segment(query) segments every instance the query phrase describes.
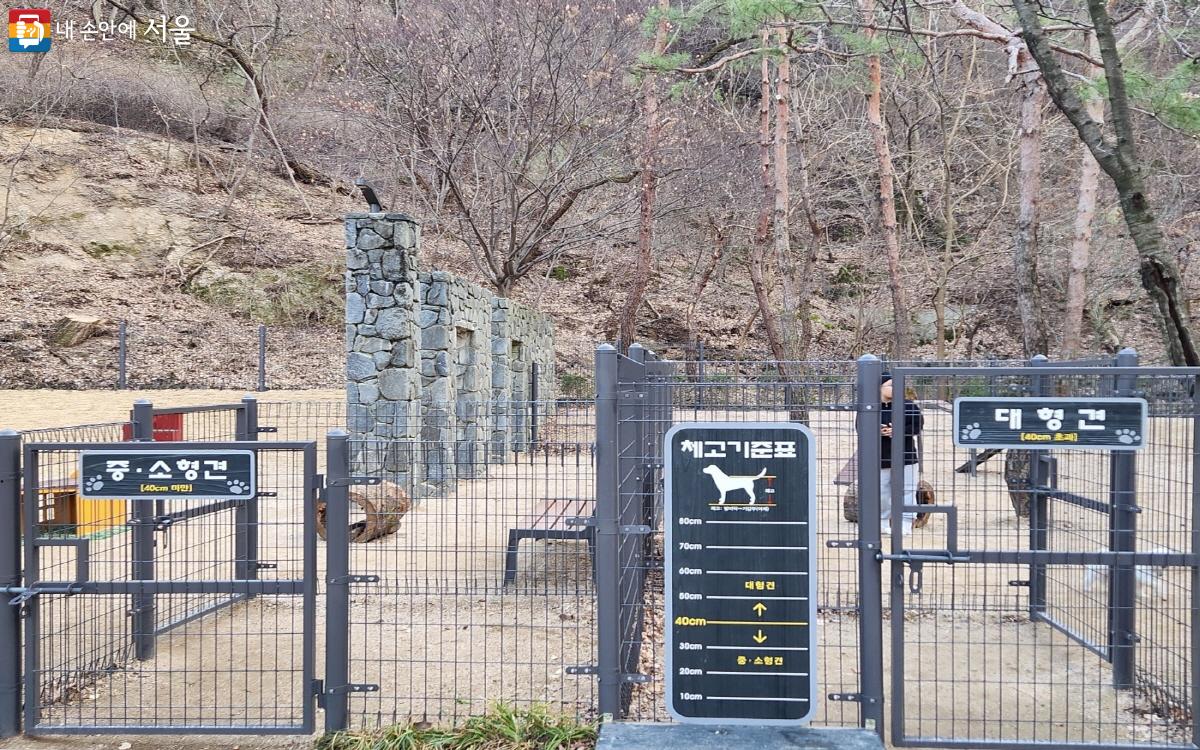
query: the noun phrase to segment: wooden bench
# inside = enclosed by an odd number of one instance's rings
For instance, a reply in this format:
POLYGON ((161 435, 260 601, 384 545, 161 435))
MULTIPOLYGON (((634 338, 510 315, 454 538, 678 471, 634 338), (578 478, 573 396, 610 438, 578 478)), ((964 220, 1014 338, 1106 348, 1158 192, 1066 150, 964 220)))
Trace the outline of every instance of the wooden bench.
POLYGON ((589 557, 594 558, 595 535, 593 525, 569 525, 567 521, 577 518, 587 519, 593 515, 595 503, 594 499, 572 498, 547 499, 527 526, 509 529, 505 561, 504 583, 508 584, 515 580, 517 569, 517 556, 519 542, 523 539, 540 539, 585 540, 588 544, 589 557))

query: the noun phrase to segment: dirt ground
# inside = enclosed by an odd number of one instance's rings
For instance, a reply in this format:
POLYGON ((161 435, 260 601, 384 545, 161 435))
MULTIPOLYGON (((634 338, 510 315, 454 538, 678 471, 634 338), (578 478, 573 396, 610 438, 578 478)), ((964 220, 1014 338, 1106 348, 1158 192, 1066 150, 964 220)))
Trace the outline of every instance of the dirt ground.
MULTIPOLYGON (((351 572, 381 578, 351 587, 350 680, 380 685, 380 691, 350 696, 352 724, 369 727, 412 719, 438 723, 482 710, 490 700, 548 703, 562 712, 588 714, 595 700, 594 678, 566 674, 566 667, 594 663, 594 598, 585 544, 575 541, 521 542, 516 584, 502 585, 508 529, 528 522, 548 498, 590 497, 593 470, 588 456, 537 455, 495 465, 419 501, 394 535, 351 548, 351 572)), ((884 665, 889 704, 897 699, 890 678, 898 635, 903 633, 905 732, 909 737, 1149 743, 1179 740, 1190 717, 1181 714, 1179 697, 1190 690, 1190 580, 1185 568, 1156 573, 1139 592, 1137 661, 1143 689, 1116 691, 1107 662, 1047 623, 1029 620, 1028 588, 1011 584, 1029 577, 1028 566, 927 564, 917 593, 905 594, 902 627, 896 628, 885 576, 884 665)), ((302 700, 299 673, 303 608, 298 598, 262 596, 198 619, 160 636, 157 657, 147 662, 124 661, 44 711, 47 723, 158 718, 165 724, 294 718, 302 700)), ((842 518, 841 493, 832 480, 852 453, 854 430, 850 413, 814 414, 811 425, 818 439, 819 692, 855 692, 859 681, 856 551, 825 546, 829 540, 855 538, 857 527, 842 518)), ((983 465, 975 477, 953 471, 967 456, 950 444, 950 415, 934 407, 927 410, 923 471, 942 503, 958 507, 960 549, 1016 550, 1028 546, 1028 526, 1013 513, 998 459, 983 465)), ((1155 419, 1146 451, 1138 456, 1139 550, 1181 551, 1190 534, 1191 425, 1183 420, 1155 419)), ((303 578, 301 494, 291 465, 266 462, 259 474, 278 495, 264 500, 261 512, 262 556, 277 567, 261 571, 263 579, 303 578)), ((1059 566, 1048 571, 1047 616, 1088 641, 1103 640, 1107 580, 1078 566, 1059 566)), ((110 394, 65 393, 79 401, 64 406, 49 395, 0 396, 0 409, 17 424, 30 427, 118 419, 129 406, 110 394)), ((230 522, 214 515, 190 531, 172 530, 171 578, 211 577, 214 564, 230 559, 230 522)), ((661 588, 650 587, 640 669, 654 680, 633 690, 632 719, 663 720, 661 588)), ((1063 504, 1051 510, 1050 549, 1095 551, 1107 542, 1107 516, 1063 504)), ((126 604, 115 601, 103 617, 76 598, 63 601, 55 636, 76 645, 59 653, 63 666, 85 662, 112 647, 79 638, 126 604)), ((1057 458, 1060 487, 1106 500, 1108 456, 1062 452, 1057 458)), ((126 533, 93 543, 93 575, 121 576, 126 533)), ((857 724, 857 705, 823 700, 815 724, 836 726, 857 724)), ((944 549, 946 520, 939 516, 909 539, 909 549, 944 549)), ((10 747, 117 747, 113 740, 24 740, 10 747)), ((784 412, 699 414, 721 420, 786 419, 784 412)), ((253 740, 240 747, 295 747, 296 740, 253 740)), ((212 402, 213 394, 187 393, 174 403, 212 402)), ((56 563, 70 568, 69 548, 54 548, 56 563)), ((193 747, 229 747, 239 742, 212 738, 193 747)), ((325 633, 317 600, 317 655, 325 633)), ((323 580, 324 543, 318 545, 318 580, 323 580)), ((153 740, 128 739, 135 748, 156 746, 153 740)))

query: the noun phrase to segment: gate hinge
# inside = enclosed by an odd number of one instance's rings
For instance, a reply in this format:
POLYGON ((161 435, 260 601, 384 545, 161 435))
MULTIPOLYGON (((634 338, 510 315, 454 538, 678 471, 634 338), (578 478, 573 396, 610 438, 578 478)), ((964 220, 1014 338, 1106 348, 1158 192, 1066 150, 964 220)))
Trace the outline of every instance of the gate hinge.
POLYGON ((864 548, 869 550, 878 549, 880 545, 875 542, 868 542, 861 540, 851 539, 845 540, 827 540, 826 546, 830 548, 864 548))
POLYGON ((652 530, 651 530, 650 526, 642 524, 635 524, 631 525, 622 525, 618 528, 622 534, 641 535, 650 534, 652 530))
POLYGON ((569 666, 565 668, 566 674, 573 675, 593 675, 598 674, 599 671, 597 666, 591 665, 578 665, 574 666, 569 666))
POLYGON ((572 517, 568 517, 565 521, 566 526, 571 527, 585 527, 596 526, 596 521, 594 516, 574 516, 572 517))
POLYGON ((356 575, 347 575, 328 579, 327 584, 333 584, 358 583, 377 583, 380 579, 379 575, 367 574, 360 574, 356 575))
POLYGON ((349 477, 327 480, 327 486, 343 486, 366 485, 378 485, 382 483, 382 478, 378 477, 360 476, 349 477))
POLYGON ((621 677, 622 682, 628 683, 639 684, 649 683, 652 678, 648 675, 637 673, 623 673, 621 677))
POLYGON ((1008 581, 1008 586, 1013 587, 1030 587, 1032 583, 1028 580, 1024 580, 1018 579, 1008 581))
POLYGON ((324 689, 324 681, 321 679, 313 679, 310 687, 311 689, 310 695, 315 696, 318 708, 325 709, 326 705, 324 689))
POLYGON ((255 562, 254 564, 256 568, 260 570, 267 569, 277 569, 277 563, 269 562, 255 562))
POLYGON ((330 695, 365 692, 377 692, 381 689, 378 684, 358 683, 352 683, 352 684, 330 687, 324 691, 325 695, 330 695))
POLYGON ((867 696, 861 693, 831 693, 827 695, 828 700, 840 702, 853 702, 867 704, 876 704, 877 698, 867 696))
POLYGON ((261 434, 266 433, 278 433, 279 429, 278 427, 266 426, 261 426, 256 428, 256 432, 261 434))

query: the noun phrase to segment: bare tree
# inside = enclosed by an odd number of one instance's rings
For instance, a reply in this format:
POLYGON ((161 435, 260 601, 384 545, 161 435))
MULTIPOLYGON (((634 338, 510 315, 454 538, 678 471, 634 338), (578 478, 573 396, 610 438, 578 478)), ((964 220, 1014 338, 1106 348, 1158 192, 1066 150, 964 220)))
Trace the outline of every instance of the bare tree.
MULTIPOLYGON (((1086 301, 1087 275, 1089 266, 1093 233, 1092 226, 1096 212, 1100 166, 1086 144, 1081 143, 1078 194, 1069 260, 1062 343, 1063 353, 1067 358, 1077 356, 1082 350, 1082 325, 1086 301)), ((1103 76, 1102 66, 1087 63, 1086 76, 1094 85, 1083 92, 1087 116, 1102 126, 1105 121, 1104 99, 1094 87, 1103 76)), ((1122 48, 1142 34, 1152 17, 1155 3, 1149 2, 1135 22, 1118 40, 1118 47, 1122 48)), ((1088 30, 1086 34, 1088 55, 1098 59, 1101 53, 1095 34, 1088 30)))
POLYGON ((1190 328, 1190 310, 1177 264, 1165 246, 1163 235, 1146 189, 1144 167, 1139 158, 1128 93, 1116 38, 1104 0, 1088 0, 1087 5, 1103 63, 1115 141, 1105 134, 1100 124, 1088 115, 1087 107, 1055 56, 1035 11, 1027 0, 1014 0, 1022 25, 1022 35, 1043 73, 1051 98, 1068 119, 1117 189, 1124 218, 1139 256, 1142 285, 1154 303, 1167 352, 1173 364, 1200 365, 1200 360, 1190 328))
MULTIPOLYGON (((878 208, 885 247, 893 314, 893 333, 892 356, 896 358, 907 358, 911 345, 911 333, 910 312, 902 279, 900 240, 895 197, 895 171, 882 112, 882 62, 879 54, 873 53, 867 57, 869 88, 867 94, 867 114, 879 175, 878 208)), ((858 0, 865 29, 864 34, 869 41, 877 38, 877 32, 874 26, 875 0, 858 0)))
POLYGON ((363 38, 367 64, 389 92, 385 117, 378 119, 380 137, 394 149, 401 172, 398 179, 414 187, 434 225, 468 247, 479 271, 504 296, 521 278, 565 252, 630 229, 637 219, 626 208, 637 192, 616 193, 608 188, 631 182, 639 175, 623 145, 637 109, 629 105, 618 66, 631 60, 627 30, 608 12, 579 5, 564 9, 549 0, 474 0, 464 3, 430 3, 420 17, 402 16, 377 39, 363 38))
MULTIPOLYGON (((657 79, 651 75, 644 75, 641 84, 641 99, 644 124, 644 139, 639 157, 640 176, 638 253, 631 286, 619 316, 617 341, 620 348, 625 349, 635 341, 638 310, 642 305, 652 267, 655 204, 658 178, 659 145, 663 126, 660 118, 657 79)), ((668 15, 670 8, 670 0, 658 0, 658 17, 652 48, 655 58, 661 58, 667 48, 669 26, 668 15)))

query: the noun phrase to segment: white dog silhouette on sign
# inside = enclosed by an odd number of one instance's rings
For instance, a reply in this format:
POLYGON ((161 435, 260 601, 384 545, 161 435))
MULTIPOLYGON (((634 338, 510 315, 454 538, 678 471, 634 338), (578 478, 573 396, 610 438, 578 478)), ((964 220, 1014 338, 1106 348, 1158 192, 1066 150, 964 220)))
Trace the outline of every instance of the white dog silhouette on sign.
POLYGON ((763 468, 757 476, 732 476, 725 474, 718 466, 710 464, 703 469, 703 473, 708 474, 713 480, 720 494, 719 504, 724 505, 729 492, 739 490, 743 491, 749 496, 749 504, 754 505, 757 499, 754 487, 754 482, 765 477, 767 469, 763 468))

